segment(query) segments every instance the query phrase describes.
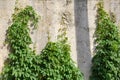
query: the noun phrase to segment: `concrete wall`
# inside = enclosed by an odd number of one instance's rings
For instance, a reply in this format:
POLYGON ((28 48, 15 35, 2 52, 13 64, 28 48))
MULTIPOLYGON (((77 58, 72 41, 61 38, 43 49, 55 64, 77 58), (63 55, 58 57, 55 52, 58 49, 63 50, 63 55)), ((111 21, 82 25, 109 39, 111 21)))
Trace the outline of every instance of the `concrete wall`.
POLYGON ((3 66, 4 61, 6 58, 8 54, 7 46, 4 45, 4 43, 6 36, 6 31, 8 27, 10 20, 12 14, 14 10, 14 4, 15 0, 12 1, 12 0, 11 1, 7 0, 0 0, 0 72, 3 66))
POLYGON ((75 0, 75 7, 74 5, 75 9, 75 19, 76 33, 77 50, 77 58, 78 64, 81 70, 84 74, 85 78, 85 80, 88 80, 88 77, 90 73, 91 56, 90 47, 90 39, 89 39, 90 37, 89 32, 88 15, 88 11, 87 4, 88 4, 87 0, 75 0))
MULTIPOLYGON (((91 64, 91 60, 93 56, 94 46, 94 40, 93 36, 95 31, 96 26, 95 24, 97 9, 96 5, 99 0, 18 0, 18 2, 19 3, 15 4, 16 0, 0 0, 0 71, 2 70, 3 64, 5 59, 6 59, 9 52, 7 48, 7 45, 4 45, 4 42, 7 28, 8 28, 11 23, 11 17, 14 12, 15 5, 16 6, 23 8, 27 5, 31 5, 41 17, 38 24, 38 29, 30 31, 32 40, 33 40, 33 45, 32 43, 31 47, 36 49, 37 54, 41 53, 40 52, 45 46, 48 41, 48 31, 51 38, 51 41, 56 41, 57 36, 59 33, 58 34, 58 29, 63 27, 67 27, 67 35, 69 39, 69 43, 71 44, 71 55, 72 59, 76 62, 81 70, 84 74, 85 78, 85 80, 88 80, 89 79, 91 64)), ((117 16, 116 17, 117 24, 120 24, 120 0, 104 0, 105 6, 106 11, 109 12, 115 12, 113 13, 117 16)))

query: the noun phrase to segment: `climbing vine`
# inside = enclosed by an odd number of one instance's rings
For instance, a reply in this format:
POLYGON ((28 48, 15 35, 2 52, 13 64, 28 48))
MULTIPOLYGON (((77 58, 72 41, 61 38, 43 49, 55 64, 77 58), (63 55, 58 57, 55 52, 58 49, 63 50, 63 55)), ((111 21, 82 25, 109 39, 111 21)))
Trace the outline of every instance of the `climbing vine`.
POLYGON ((21 10, 15 14, 13 16, 12 22, 13 20, 13 22, 11 26, 10 25, 7 31, 7 37, 6 42, 9 44, 10 50, 11 53, 9 54, 8 58, 5 62, 5 67, 4 65, 3 71, 1 75, 0 80, 83 80, 83 76, 81 72, 79 70, 74 64, 74 63, 70 57, 70 46, 67 42, 67 39, 64 34, 61 34, 61 36, 58 41, 54 42, 49 41, 46 46, 42 51, 40 55, 36 55, 35 51, 33 50, 29 47, 32 42, 32 41, 29 34, 30 31, 28 26, 29 22, 36 28, 36 27, 38 20, 38 16, 35 12, 33 8, 31 6, 27 6, 25 9, 21 10))
POLYGON ((46 46, 43 50, 41 56, 40 54, 40 58, 42 61, 40 64, 41 68, 40 66, 41 69, 40 70, 40 80, 83 80, 83 76, 79 70, 74 64, 70 57, 70 46, 68 44, 64 44, 60 42, 48 42, 46 46))
POLYGON ((64 16, 62 16, 62 20, 61 25, 65 25, 61 27, 58 31, 57 41, 55 42, 53 42, 49 41, 46 46, 42 51, 40 55, 41 56, 39 56, 42 61, 40 63, 41 68, 40 71, 40 80, 85 80, 83 79, 83 75, 80 71, 75 65, 72 59, 71 60, 70 52, 71 54, 70 45, 68 42, 68 39, 66 35, 67 33, 67 23, 65 23, 65 20, 68 20, 66 19, 66 15, 67 15, 69 14, 64 14, 64 16))
POLYGON ((90 78, 90 80, 120 80, 120 38, 118 28, 115 24, 113 19, 106 13, 104 9, 103 4, 101 1, 99 4, 98 2, 98 7, 97 22, 97 26, 95 34, 96 39, 95 40, 97 46, 96 47, 96 51, 95 49, 96 55, 93 57, 92 62, 93 63, 92 70, 92 74, 90 78))
POLYGON ((8 28, 7 33, 7 38, 6 40, 10 47, 10 49, 11 53, 10 53, 5 65, 2 75, 2 80, 25 80, 23 79, 28 80, 36 80, 38 75, 38 70, 39 70, 34 61, 36 60, 35 54, 34 52, 29 46, 32 42, 31 37, 30 39, 29 33, 28 22, 32 22, 30 23, 35 27, 38 21, 38 17, 37 15, 31 6, 27 6, 27 7, 19 12, 20 13, 14 14, 12 21, 13 21, 12 25, 8 28))
POLYGON ((70 45, 68 43, 68 38, 66 36, 66 30, 68 30, 64 27, 62 28, 60 28, 59 31, 60 32, 58 36, 57 42, 53 42, 49 41, 46 46, 42 51, 40 56, 39 56, 42 61, 43 62, 40 62, 41 69, 40 70, 40 80, 83 80, 83 76, 79 69, 77 68, 71 58, 70 54, 71 50, 70 49, 70 45))

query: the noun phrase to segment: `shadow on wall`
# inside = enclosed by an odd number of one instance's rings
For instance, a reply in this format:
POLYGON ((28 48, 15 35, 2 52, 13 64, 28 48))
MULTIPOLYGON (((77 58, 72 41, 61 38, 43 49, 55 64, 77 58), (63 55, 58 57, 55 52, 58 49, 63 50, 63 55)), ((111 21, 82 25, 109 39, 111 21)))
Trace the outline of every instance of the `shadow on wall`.
POLYGON ((88 19, 87 4, 87 0, 74 0, 75 19, 76 32, 76 36, 77 40, 76 38, 77 48, 77 59, 78 65, 81 71, 82 72, 83 72, 85 80, 89 80, 90 71, 91 65, 91 58, 90 43, 90 38, 89 34, 88 19))

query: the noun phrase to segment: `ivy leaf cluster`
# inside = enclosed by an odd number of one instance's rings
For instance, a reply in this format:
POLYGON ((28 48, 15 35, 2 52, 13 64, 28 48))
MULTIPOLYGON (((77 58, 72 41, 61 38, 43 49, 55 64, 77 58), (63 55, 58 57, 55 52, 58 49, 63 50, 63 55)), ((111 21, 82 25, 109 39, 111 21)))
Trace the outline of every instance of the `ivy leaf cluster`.
POLYGON ((79 70, 74 64, 74 63, 70 57, 70 46, 67 44, 63 44, 60 42, 48 42, 46 46, 43 50, 41 55, 40 56, 41 61, 42 59, 42 63, 40 63, 41 68, 40 73, 40 80, 83 80, 83 76, 81 72, 79 70))
POLYGON ((35 51, 30 48, 30 44, 32 44, 32 41, 29 34, 30 32, 28 25, 29 22, 36 28, 37 23, 39 18, 38 17, 34 10, 31 6, 27 6, 27 7, 22 10, 21 10, 16 14, 13 15, 13 22, 11 26, 10 25, 7 31, 7 37, 6 41, 9 45, 10 49, 10 52, 8 57, 6 61, 5 60, 5 65, 1 74, 0 80, 83 80, 83 76, 81 72, 79 70, 74 64, 74 63, 70 57, 70 46, 64 38, 62 37, 61 41, 51 42, 49 41, 46 45, 46 47, 42 50, 41 54, 37 55, 36 55, 35 51))
POLYGON ((115 24, 111 17, 106 13, 104 9, 103 4, 101 1, 98 5, 98 11, 96 23, 97 23, 97 27, 95 33, 95 35, 96 39, 95 38, 96 46, 96 50, 95 48, 96 55, 93 57, 92 62, 93 66, 92 64, 92 74, 90 78, 90 80, 120 80, 120 37, 119 33, 118 28, 115 24))
POLYGON ((38 75, 37 70, 38 66, 37 68, 35 61, 36 60, 35 53, 30 47, 29 47, 32 42, 32 41, 29 35, 29 31, 30 31, 28 27, 28 22, 32 22, 31 23, 35 28, 37 21, 38 23, 38 16, 35 12, 33 8, 31 6, 27 6, 25 9, 21 10, 18 14, 14 14, 13 19, 12 18, 13 22, 11 26, 10 25, 7 31, 7 37, 6 42, 9 43, 10 48, 10 52, 11 52, 9 55, 8 60, 7 58, 6 63, 2 73, 2 79, 0 80, 38 80, 36 79, 38 75))
POLYGON ((66 36, 67 32, 67 30, 66 26, 62 27, 57 31, 59 32, 57 37, 57 41, 56 42, 52 42, 50 41, 47 43, 45 48, 44 48, 39 56, 40 60, 42 60, 39 64, 40 68, 41 68, 39 72, 39 76, 40 80, 84 80, 83 75, 80 71, 75 65, 74 61, 71 59, 70 52, 71 54, 70 44, 68 42, 68 37, 66 36))

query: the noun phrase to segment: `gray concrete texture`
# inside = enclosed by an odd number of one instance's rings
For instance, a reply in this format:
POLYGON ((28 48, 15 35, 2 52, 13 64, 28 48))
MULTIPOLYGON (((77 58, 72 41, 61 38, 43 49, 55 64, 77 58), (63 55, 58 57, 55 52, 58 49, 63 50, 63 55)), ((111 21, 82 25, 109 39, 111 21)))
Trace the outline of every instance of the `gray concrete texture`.
MULTIPOLYGON (((7 30, 11 23, 11 17, 14 12, 15 5, 21 8, 23 8, 27 5, 31 5, 34 8, 38 15, 42 16, 41 17, 38 24, 38 28, 36 30, 32 30, 31 28, 30 34, 33 41, 33 44, 30 46, 36 50, 37 54, 40 54, 40 52, 45 46, 48 41, 48 31, 51 41, 56 41, 58 33, 59 28, 65 27, 69 28, 67 30, 67 34, 69 41, 69 42, 71 45, 71 57, 75 62, 83 73, 85 78, 85 80, 89 80, 90 71, 91 65, 91 60, 94 54, 94 40, 93 36, 95 31, 96 26, 95 24, 97 9, 96 4, 97 4, 99 0, 18 0, 18 2, 19 3, 15 4, 16 0, 0 0, 0 72, 1 72, 4 65, 4 60, 8 57, 9 51, 7 48, 7 45, 4 45, 5 37, 6 39, 6 30, 7 30)), ((112 12, 115 14, 116 18, 116 23, 119 24, 120 24, 120 0, 104 0, 105 8, 107 12, 112 12)))

